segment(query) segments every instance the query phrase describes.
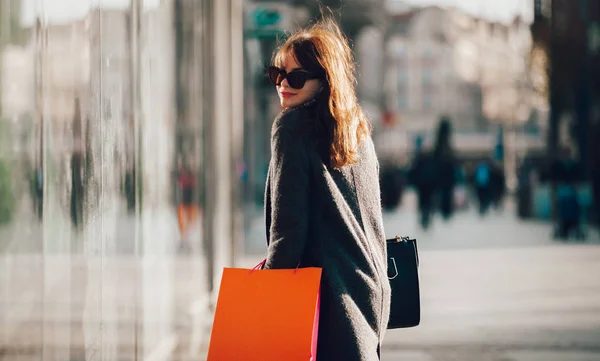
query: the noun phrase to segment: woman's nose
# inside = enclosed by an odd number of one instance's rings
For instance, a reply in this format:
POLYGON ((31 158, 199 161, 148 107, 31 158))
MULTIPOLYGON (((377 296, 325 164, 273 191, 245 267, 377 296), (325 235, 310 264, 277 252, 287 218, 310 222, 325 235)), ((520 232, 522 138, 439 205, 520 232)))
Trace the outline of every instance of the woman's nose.
POLYGON ((281 83, 281 86, 284 87, 290 87, 288 81, 287 83, 287 78, 284 78, 281 83))

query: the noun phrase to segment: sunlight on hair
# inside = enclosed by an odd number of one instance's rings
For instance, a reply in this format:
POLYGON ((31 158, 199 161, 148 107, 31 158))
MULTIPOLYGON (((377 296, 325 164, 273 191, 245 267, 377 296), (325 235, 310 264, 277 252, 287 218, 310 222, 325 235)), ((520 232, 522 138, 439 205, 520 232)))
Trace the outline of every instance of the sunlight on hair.
POLYGON ((358 103, 356 92, 356 82, 353 52, 348 41, 331 15, 327 15, 322 11, 322 18, 310 26, 291 35, 278 50, 273 59, 273 64, 281 67, 287 56, 293 56, 300 65, 312 71, 320 71, 325 73, 328 100, 329 117, 332 123, 331 128, 330 160, 332 167, 339 168, 354 163, 358 161, 357 150, 358 146, 364 137, 369 136, 371 132, 371 125, 358 103))

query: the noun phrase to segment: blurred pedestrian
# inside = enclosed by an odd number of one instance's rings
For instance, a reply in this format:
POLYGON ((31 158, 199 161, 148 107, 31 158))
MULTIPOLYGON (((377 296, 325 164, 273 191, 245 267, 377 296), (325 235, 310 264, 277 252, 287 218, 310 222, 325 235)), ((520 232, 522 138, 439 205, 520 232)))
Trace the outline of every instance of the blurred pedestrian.
POLYGON ((321 297, 318 342, 318 360, 371 361, 380 360, 380 350, 389 317, 390 289, 387 273, 386 244, 383 226, 379 181, 379 167, 371 135, 371 127, 357 100, 355 93, 354 61, 351 48, 335 22, 328 15, 318 22, 294 34, 278 49, 268 70, 269 79, 275 84, 283 110, 274 122, 271 137, 271 157, 265 193, 265 210, 268 250, 265 269, 292 269, 298 267, 322 267, 321 297))
POLYGON ((555 234, 557 238, 568 239, 572 234, 581 239, 583 233, 581 229, 581 224, 582 208, 578 198, 577 190, 573 183, 569 182, 560 185, 557 189, 557 221, 555 234))
POLYGON ((178 166, 178 176, 177 181, 180 192, 180 197, 177 209, 177 215, 180 234, 180 250, 187 250, 192 249, 187 236, 189 229, 199 221, 199 209, 194 200, 194 193, 196 186, 196 178, 191 170, 191 167, 184 165, 180 159, 178 166))
POLYGON ((431 218, 434 206, 434 194, 438 186, 439 170, 435 161, 435 157, 431 151, 423 150, 417 154, 409 173, 410 182, 414 187, 417 193, 419 214, 419 221, 423 229, 428 229, 431 222, 431 218))
POLYGON ((43 195, 44 191, 43 186, 43 169, 38 164, 33 170, 31 174, 30 181, 30 186, 31 196, 33 203, 34 212, 36 215, 39 221, 43 221, 43 195))
POLYGON ((136 177, 135 164, 132 162, 130 162, 125 170, 124 180, 123 185, 123 190, 125 198, 127 210, 130 213, 134 213, 136 205, 136 177))
POLYGON ((478 199, 479 203, 479 212, 482 216, 486 213, 493 200, 492 182, 491 167, 491 162, 487 160, 481 160, 477 165, 475 169, 474 176, 474 185, 478 199))
POLYGON ((454 191, 454 207, 458 210, 462 210, 467 209, 468 205, 468 198, 466 184, 466 174, 465 170, 463 166, 457 165, 455 168, 455 181, 456 183, 454 191))
POLYGON ((392 163, 382 164, 380 170, 380 181, 382 204, 383 209, 387 211, 392 211, 401 205, 402 197, 405 184, 405 178, 401 169, 396 165, 392 163))
POLYGON ((582 207, 580 203, 577 188, 577 184, 581 182, 583 174, 580 163, 574 157, 571 150, 565 146, 562 150, 559 158, 553 166, 553 179, 557 187, 557 206, 556 229, 555 235, 559 238, 566 239, 572 234, 579 238, 583 238, 583 232, 581 228, 582 214, 582 207))
POLYGON ((495 162, 490 165, 490 179, 491 205, 497 209, 501 209, 503 204, 504 197, 506 192, 506 183, 505 174, 501 163, 495 162))
POLYGON ((533 170, 534 172, 532 161, 530 158, 525 158, 519 170, 518 174, 517 203, 517 211, 519 218, 525 219, 531 217, 532 211, 532 205, 533 187, 532 183, 533 179, 533 170))
POLYGON ((437 138, 434 153, 434 162, 436 163, 438 174, 438 180, 437 184, 440 200, 440 211, 444 219, 448 220, 452 216, 454 205, 454 189, 456 185, 455 171, 456 165, 456 161, 454 151, 451 145, 451 140, 452 132, 451 121, 449 117, 441 117, 437 133, 437 138))

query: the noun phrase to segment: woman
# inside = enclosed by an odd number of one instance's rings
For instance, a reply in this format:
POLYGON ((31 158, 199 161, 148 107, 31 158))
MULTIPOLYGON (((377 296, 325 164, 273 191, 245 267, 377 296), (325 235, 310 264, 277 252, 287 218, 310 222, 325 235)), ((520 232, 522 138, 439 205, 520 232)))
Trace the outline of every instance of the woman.
POLYGON ((283 110, 273 124, 271 143, 272 156, 267 179, 265 199, 265 212, 268 246, 266 269, 291 269, 297 266, 322 268, 320 321, 317 360, 372 361, 380 359, 380 349, 389 317, 390 289, 387 273, 387 255, 380 200, 379 167, 370 133, 370 125, 358 104, 355 93, 352 51, 334 21, 326 19, 290 37, 276 53, 267 75, 276 86, 283 110))

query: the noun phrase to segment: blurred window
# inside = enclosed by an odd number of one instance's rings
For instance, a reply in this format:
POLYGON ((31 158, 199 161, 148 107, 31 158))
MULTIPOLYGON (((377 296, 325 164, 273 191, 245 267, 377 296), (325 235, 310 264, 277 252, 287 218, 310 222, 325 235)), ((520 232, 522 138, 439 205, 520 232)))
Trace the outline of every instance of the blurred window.
POLYGON ((431 84, 432 80, 432 77, 431 70, 427 69, 423 71, 423 83, 427 85, 431 84))
POLYGON ((406 109, 408 105, 407 101, 406 96, 402 95, 398 97, 398 108, 401 109, 406 109))
POLYGON ((407 83, 408 75, 407 77, 407 72, 405 69, 401 69, 400 71, 399 69, 398 81, 399 85, 403 86, 407 83))
POLYGON ((423 105, 425 109, 430 109, 432 105, 431 96, 430 94, 425 94, 423 100, 423 105))

